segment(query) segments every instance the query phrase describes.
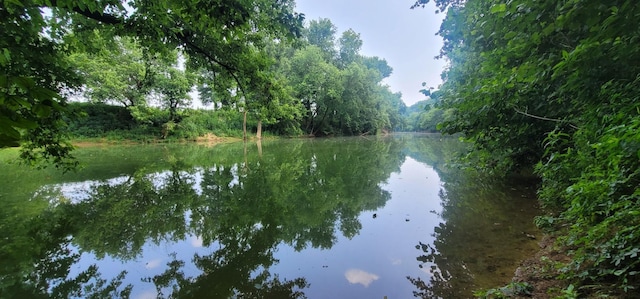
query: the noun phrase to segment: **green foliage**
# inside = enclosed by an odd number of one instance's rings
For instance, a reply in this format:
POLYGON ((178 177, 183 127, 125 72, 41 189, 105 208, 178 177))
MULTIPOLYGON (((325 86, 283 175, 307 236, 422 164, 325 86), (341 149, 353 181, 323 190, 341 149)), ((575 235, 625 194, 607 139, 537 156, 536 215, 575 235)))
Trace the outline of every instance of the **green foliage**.
POLYGON ((511 282, 506 286, 499 288, 480 291, 475 292, 474 296, 478 298, 489 299, 500 299, 513 298, 516 296, 531 296, 532 286, 525 282, 511 282))
POLYGON ((191 139, 202 136, 208 133, 212 133, 220 137, 242 137, 242 115, 240 112, 232 110, 218 110, 214 111, 210 110, 191 110, 186 115, 181 122, 177 124, 174 135, 179 138, 184 138, 191 139))
POLYGON ((355 32, 351 29, 348 30, 343 32, 341 36, 338 41, 339 47, 339 65, 343 68, 359 60, 359 52, 364 42, 360 38, 360 34, 355 32))
MULTIPOLYGON (((197 110, 189 109, 182 112, 180 121, 172 121, 168 110, 152 107, 130 107, 114 106, 97 103, 72 103, 69 108, 84 116, 69 120, 68 132, 72 138, 105 138, 109 140, 128 140, 151 141, 161 138, 186 139, 192 140, 210 133, 220 137, 242 137, 242 114, 234 110, 197 110)), ((255 126, 255 122, 249 125, 255 126)))
POLYGON ((156 82, 154 89, 157 93, 162 107, 166 107, 169 111, 169 117, 171 121, 179 121, 178 108, 185 108, 191 104, 191 98, 188 93, 190 92, 193 86, 193 76, 189 73, 173 67, 168 67, 157 75, 156 82))
POLYGON ((406 131, 438 132, 443 122, 451 120, 453 117, 453 113, 454 109, 448 108, 441 108, 436 100, 430 98, 430 99, 417 102, 405 110, 404 116, 406 125, 401 130, 406 131))
MULTIPOLYGON (((640 101, 640 49, 636 46, 640 36, 635 24, 640 15, 640 7, 632 0, 606 1, 541 1, 521 0, 504 2, 437 0, 436 5, 448 12, 439 33, 445 39, 441 54, 451 60, 451 66, 443 75, 446 81, 439 92, 445 108, 453 109, 453 117, 445 121, 442 128, 445 133, 462 133, 477 149, 468 156, 470 162, 499 173, 505 173, 534 165, 543 182, 539 195, 544 205, 552 210, 552 215, 537 220, 546 227, 569 226, 563 241, 571 250, 572 262, 565 270, 565 278, 573 282, 572 294, 587 292, 633 297, 638 296, 640 263, 637 257, 640 246, 639 228, 640 200, 640 101)), ((419 6, 429 1, 421 0, 415 4, 419 6)))
POLYGON ((56 92, 62 89, 72 89, 78 86, 79 78, 72 70, 63 55, 64 50, 53 40, 44 36, 41 29, 47 24, 38 7, 34 7, 30 1, 26 3, 16 1, 4 3, 0 9, 0 26, 4 32, 0 38, 0 97, 0 148, 22 144, 22 156, 27 164, 44 166, 43 161, 51 159, 64 170, 72 169, 75 164, 70 153, 72 147, 64 141, 62 116, 68 113, 65 99, 56 92))
POLYGON ((214 72, 223 73, 239 85, 251 84, 266 86, 274 78, 264 72, 269 63, 264 58, 264 40, 277 40, 284 44, 301 35, 303 15, 293 12, 294 2, 289 0, 279 1, 256 0, 230 3, 217 1, 178 1, 174 0, 154 1, 26 1, 4 1, 0 10, 0 20, 3 33, 0 39, 0 108, 0 123, 0 147, 23 145, 25 159, 32 164, 42 160, 52 160, 59 166, 66 168, 73 166, 70 154, 71 147, 65 141, 60 131, 64 128, 63 115, 70 116, 64 108, 66 92, 78 88, 82 74, 71 69, 67 58, 94 71, 92 76, 85 77, 89 91, 102 100, 117 101, 128 101, 127 105, 137 105, 148 90, 149 61, 157 55, 165 58, 179 48, 186 54, 188 66, 193 69, 204 68, 214 72), (87 60, 83 54, 69 58, 69 49, 86 51, 87 56, 99 55, 102 60, 87 60), (140 68, 140 51, 127 51, 130 41, 143 47, 144 68, 140 68), (126 59, 114 61, 106 55, 115 49, 120 49, 117 56, 126 59), (45 19, 43 10, 49 12, 45 19), (100 65, 110 67, 103 70, 100 65))
POLYGON ((337 53, 335 43, 335 35, 337 32, 337 28, 328 18, 321 18, 317 20, 311 20, 309 24, 305 29, 304 36, 309 44, 319 48, 325 61, 331 62, 335 59, 337 59, 337 53))
POLYGON ((171 61, 176 59, 175 54, 170 58, 162 58, 170 61, 162 61, 157 57, 151 57, 147 50, 143 49, 138 41, 129 37, 117 37, 113 38, 105 37, 97 30, 85 33, 83 37, 87 38, 89 43, 78 46, 82 48, 69 55, 69 61, 75 65, 78 71, 86 79, 82 95, 94 102, 122 105, 126 107, 146 105, 150 94, 156 82, 156 74, 164 68, 168 68, 171 61))
POLYGON ((311 22, 305 32, 305 36, 309 44, 292 51, 280 50, 287 54, 279 57, 281 62, 277 69, 287 80, 283 84, 290 86, 290 95, 302 103, 302 115, 294 117, 299 121, 298 130, 292 123, 288 123, 284 128, 277 131, 296 132, 301 131, 311 136, 376 134, 402 128, 404 124, 401 114, 406 108, 401 100, 401 94, 393 94, 388 87, 381 84, 382 80, 391 74, 392 69, 385 60, 378 57, 366 57, 359 54, 363 42, 357 33, 350 29, 343 33, 336 43, 336 28, 327 18, 311 22))
POLYGON ((115 106, 97 103, 98 104, 86 103, 71 103, 68 108, 78 112, 82 117, 68 120, 69 125, 68 129, 73 137, 100 137, 106 132, 118 130, 129 130, 138 124, 127 108, 120 106, 115 106))

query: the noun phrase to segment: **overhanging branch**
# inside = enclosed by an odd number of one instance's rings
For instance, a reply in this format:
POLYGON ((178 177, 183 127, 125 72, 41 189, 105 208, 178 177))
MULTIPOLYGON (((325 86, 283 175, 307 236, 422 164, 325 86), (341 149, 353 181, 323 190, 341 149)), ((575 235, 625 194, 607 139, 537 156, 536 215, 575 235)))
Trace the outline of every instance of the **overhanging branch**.
MULTIPOLYGON (((164 33, 171 37, 171 35, 181 42, 187 47, 202 55, 206 58, 213 64, 217 64, 229 73, 237 84, 243 95, 246 95, 242 84, 236 73, 237 69, 217 59, 210 53, 198 45, 191 41, 190 37, 195 35, 194 33, 189 31, 173 32, 168 32, 166 29, 164 33)), ((124 19, 111 14, 98 12, 93 12, 87 9, 82 9, 76 6, 71 8, 65 8, 93 20, 110 25, 126 24, 124 19)), ((59 7, 56 0, 51 0, 51 7, 59 7)))
POLYGON ((116 16, 107 13, 93 12, 87 9, 82 9, 77 6, 71 8, 67 7, 62 7, 58 6, 58 1, 54 0, 50 0, 51 7, 55 7, 69 9, 74 12, 89 18, 103 23, 112 25, 123 24, 125 20, 116 16))
POLYGON ((565 120, 550 118, 547 117, 534 115, 520 110, 514 107, 514 110, 518 113, 525 116, 541 120, 557 122, 562 123, 566 123, 572 128, 576 129, 576 130, 580 128, 572 124, 565 120))
POLYGON ((190 34, 182 33, 184 32, 180 32, 175 34, 176 38, 177 38, 187 46, 197 52, 206 57, 210 61, 220 66, 226 70, 232 77, 237 84, 240 90, 245 97, 246 95, 243 86, 240 80, 235 73, 238 70, 220 61, 214 57, 209 53, 193 42, 189 38, 190 34))

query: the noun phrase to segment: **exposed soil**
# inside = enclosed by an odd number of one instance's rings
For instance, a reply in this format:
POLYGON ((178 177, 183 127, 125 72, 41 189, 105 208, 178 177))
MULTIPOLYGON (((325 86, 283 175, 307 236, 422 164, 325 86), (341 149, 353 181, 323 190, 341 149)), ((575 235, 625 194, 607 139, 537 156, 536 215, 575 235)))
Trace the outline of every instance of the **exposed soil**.
POLYGON ((557 280, 558 270, 556 266, 560 264, 565 264, 571 260, 563 251, 563 250, 555 245, 556 239, 551 236, 545 235, 539 244, 541 248, 534 256, 528 259, 524 260, 516 270, 513 279, 514 282, 525 282, 533 287, 530 297, 518 296, 514 298, 532 298, 541 299, 554 298, 560 295, 560 291, 567 286, 565 281, 557 280))
POLYGON ((72 145, 75 147, 91 147, 105 145, 130 145, 148 143, 170 143, 193 142, 204 144, 209 146, 214 145, 218 143, 235 141, 240 139, 228 137, 220 137, 213 134, 209 133, 205 135, 198 137, 194 140, 163 139, 157 138, 159 139, 148 140, 144 142, 140 141, 130 140, 110 140, 105 138, 99 139, 82 140, 76 141, 72 141, 72 145))
POLYGON ((99 139, 95 139, 97 140, 86 141, 88 140, 77 141, 73 141, 71 142, 74 147, 78 148, 87 147, 91 147, 105 145, 114 145, 118 144, 119 145, 127 144, 131 145, 134 144, 138 144, 141 142, 137 142, 128 140, 122 140, 114 141, 116 140, 99 139))
POLYGON ((200 143, 208 145, 214 145, 218 143, 234 141, 238 140, 240 140, 236 138, 224 137, 220 137, 216 135, 211 133, 208 133, 203 136, 197 137, 195 141, 198 143, 200 143))

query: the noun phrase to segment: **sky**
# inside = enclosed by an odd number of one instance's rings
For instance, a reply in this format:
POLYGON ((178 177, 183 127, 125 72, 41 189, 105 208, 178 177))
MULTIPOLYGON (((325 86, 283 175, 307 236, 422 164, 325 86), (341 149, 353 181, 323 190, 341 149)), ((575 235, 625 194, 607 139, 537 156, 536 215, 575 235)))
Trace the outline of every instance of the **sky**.
POLYGON ((416 0, 296 0, 296 11, 305 14, 306 23, 321 18, 328 18, 338 28, 336 38, 350 28, 359 33, 363 43, 361 54, 368 56, 377 56, 385 59, 393 69, 392 75, 383 82, 390 86, 392 92, 401 92, 403 101, 409 106, 426 98, 419 91, 424 81, 427 87, 438 87, 442 82, 440 75, 446 63, 444 59, 435 59, 442 45, 442 39, 435 35, 439 28, 444 14, 435 14, 436 9, 432 2, 424 8, 409 9, 416 0))

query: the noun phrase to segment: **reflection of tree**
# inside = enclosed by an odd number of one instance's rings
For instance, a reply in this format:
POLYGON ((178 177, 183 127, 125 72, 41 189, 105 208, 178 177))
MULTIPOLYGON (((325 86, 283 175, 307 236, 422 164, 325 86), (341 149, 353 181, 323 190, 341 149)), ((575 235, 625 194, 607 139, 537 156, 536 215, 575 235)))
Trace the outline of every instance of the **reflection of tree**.
MULTIPOLYGON (((358 140, 296 141, 262 142, 263 152, 260 157, 254 148, 249 148, 246 160, 240 147, 230 145, 209 149, 201 147, 165 149, 164 167, 154 163, 148 168, 139 168, 116 180, 106 180, 100 174, 101 183, 94 183, 81 200, 61 201, 49 208, 57 216, 31 229, 48 236, 48 240, 38 240, 38 246, 46 247, 21 256, 15 267, 3 273, 17 277, 32 270, 34 264, 56 268, 59 274, 47 271, 17 284, 22 286, 40 281, 70 288, 70 293, 80 285, 90 283, 114 296, 126 294, 131 286, 120 286, 121 276, 109 282, 100 279, 96 268, 91 267, 79 275, 80 281, 65 280, 70 267, 78 258, 55 260, 52 248, 69 248, 68 243, 75 245, 83 252, 91 251, 99 257, 109 256, 127 260, 138 257, 146 243, 178 242, 189 236, 198 236, 206 248, 216 243, 216 250, 207 255, 195 256, 192 262, 203 272, 198 277, 186 277, 182 270, 185 261, 173 260, 164 274, 147 279, 161 291, 171 290, 171 296, 190 297, 229 297, 240 294, 253 298, 267 297, 294 298, 302 296, 298 290, 306 286, 304 279, 282 280, 267 271, 274 262, 273 251, 282 241, 300 250, 306 247, 329 248, 335 244, 337 231, 349 238, 357 235, 361 227, 358 216, 362 211, 376 209, 384 205, 391 195, 379 186, 393 171, 397 171, 404 158, 401 152, 401 143, 391 140, 362 139, 358 140), (56 265, 65 260, 66 264, 56 265)), ((114 159, 111 168, 127 162, 114 159)), ((29 244, 11 244, 23 249, 29 244)), ((14 233, 21 235, 31 233, 26 230, 14 233)), ((40 294, 46 294, 48 288, 40 288, 40 294)), ((88 173, 101 173, 95 169, 90 169, 88 173)), ((3 295, 5 288, 4 284, 0 289, 3 295)), ((24 222, 31 226, 37 222, 24 222)))
POLYGON ((233 297, 248 298, 303 298, 303 293, 294 289, 302 289, 308 285, 303 278, 281 281, 277 276, 272 277, 267 269, 275 262, 272 253, 277 241, 274 237, 277 233, 277 229, 273 226, 262 226, 264 227, 238 232, 242 235, 227 234, 220 243, 225 245, 209 255, 201 256, 195 255, 193 261, 203 274, 195 278, 186 277, 180 269, 185 263, 175 259, 168 264, 169 268, 161 274, 145 280, 154 283, 160 296, 164 296, 163 289, 171 287, 173 292, 166 297, 177 298, 229 298, 233 297), (259 268, 263 268, 262 272, 257 275, 251 275, 259 268))
POLYGON ((101 184, 93 187, 89 193, 90 199, 68 207, 69 218, 76 224, 76 232, 73 240, 84 249, 94 251, 99 258, 107 254, 124 259, 131 259, 136 257, 147 240, 151 240, 156 243, 163 241, 177 241, 185 238, 187 230, 184 218, 184 213, 197 195, 191 187, 192 179, 188 173, 180 172, 174 168, 163 178, 147 175, 139 171, 122 183, 110 184, 101 184))
POLYGON ((439 134, 425 134, 418 137, 411 135, 405 136, 401 134, 399 138, 404 139, 406 144, 404 151, 406 155, 416 160, 432 167, 436 170, 441 178, 446 175, 448 171, 451 171, 444 165, 454 161, 460 154, 465 147, 465 145, 456 138, 447 136, 443 136, 439 134))
POLYGON ((533 188, 534 183, 530 181, 509 181, 492 179, 461 171, 450 171, 445 177, 444 187, 440 193, 443 209, 440 215, 444 221, 433 230, 435 239, 432 244, 419 243, 416 247, 421 255, 417 257, 420 267, 428 268, 431 275, 428 281, 415 277, 407 277, 416 287, 415 296, 421 298, 459 298, 470 297, 474 290, 505 284, 511 277, 519 260, 518 250, 532 252, 536 245, 523 232, 532 230, 536 203, 533 188))
POLYGON ((21 244, 19 240, 4 238, 5 244, 0 251, 2 266, 0 270, 0 298, 67 298, 76 297, 93 298, 128 297, 131 291, 132 285, 122 287, 122 280, 126 272, 122 271, 114 278, 109 280, 101 278, 101 274, 95 265, 91 265, 76 275, 69 276, 70 268, 78 261, 80 255, 69 250, 69 240, 66 236, 66 229, 55 211, 46 211, 39 216, 32 218, 22 218, 20 222, 13 223, 19 231, 20 227, 30 228, 26 236, 32 240, 27 244, 21 244), (7 247, 19 248, 20 252, 16 252, 7 247), (10 257, 15 259, 6 259, 10 257))

